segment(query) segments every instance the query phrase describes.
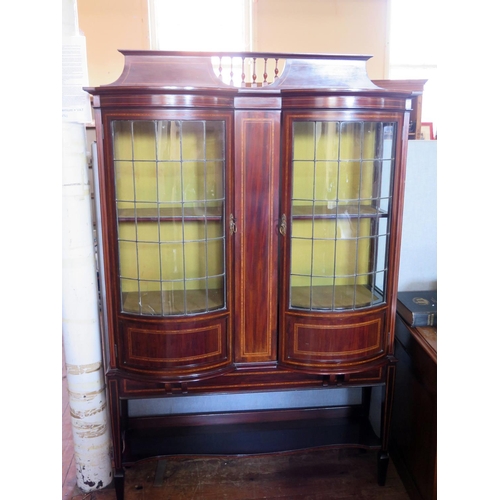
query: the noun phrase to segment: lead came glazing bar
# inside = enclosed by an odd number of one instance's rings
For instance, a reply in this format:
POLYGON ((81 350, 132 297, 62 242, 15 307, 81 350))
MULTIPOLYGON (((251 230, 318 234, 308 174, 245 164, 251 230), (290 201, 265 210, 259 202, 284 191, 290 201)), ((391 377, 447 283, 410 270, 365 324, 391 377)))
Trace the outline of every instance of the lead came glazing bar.
MULTIPOLYGON (((159 128, 161 126, 161 122, 155 122, 155 145, 156 167, 156 178, 159 179, 159 170, 158 164, 159 152, 158 150, 160 141, 159 128)), ((158 241, 161 241, 161 229, 160 222, 161 218, 160 213, 160 206, 158 202, 156 207, 157 217, 157 229, 158 241)), ((163 263, 161 257, 161 245, 158 245, 159 276, 161 277, 163 274, 163 263)), ((160 198, 159 185, 159 181, 156 184, 156 199, 159 200, 160 198)), ((165 301, 161 300, 161 314, 164 315, 164 302, 165 301)))
MULTIPOLYGON (((314 236, 315 222, 315 204, 316 182, 316 157, 317 151, 316 146, 313 151, 313 167, 312 198, 312 216, 311 239, 311 255, 310 257, 311 261, 310 266, 311 272, 309 288, 309 299, 308 301, 310 310, 313 308, 313 293, 314 285, 313 287, 314 267, 315 261, 314 263, 315 240, 314 236)), ((314 144, 317 144, 317 126, 315 126, 313 130, 314 138, 314 144)))

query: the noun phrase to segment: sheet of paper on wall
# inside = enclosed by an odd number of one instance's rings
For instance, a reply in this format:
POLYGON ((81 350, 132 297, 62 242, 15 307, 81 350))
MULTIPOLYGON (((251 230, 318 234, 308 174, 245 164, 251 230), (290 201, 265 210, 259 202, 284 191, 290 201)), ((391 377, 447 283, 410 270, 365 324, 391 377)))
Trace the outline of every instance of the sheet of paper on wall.
POLYGON ((88 85, 88 75, 86 51, 86 40, 84 36, 76 36, 64 37, 62 49, 62 117, 63 121, 67 121, 87 124, 92 122, 92 118, 89 93, 84 92, 83 87, 88 85))

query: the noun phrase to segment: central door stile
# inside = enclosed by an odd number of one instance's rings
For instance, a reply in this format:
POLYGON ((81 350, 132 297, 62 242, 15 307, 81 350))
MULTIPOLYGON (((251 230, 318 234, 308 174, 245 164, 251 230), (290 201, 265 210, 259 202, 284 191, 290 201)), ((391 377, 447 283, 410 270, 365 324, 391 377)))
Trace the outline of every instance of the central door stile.
POLYGON ((235 110, 235 151, 240 152, 236 155, 235 168, 235 210, 238 223, 238 230, 235 235, 235 362, 256 363, 273 362, 277 360, 277 342, 278 258, 279 182, 281 110, 254 111, 250 110, 235 110))

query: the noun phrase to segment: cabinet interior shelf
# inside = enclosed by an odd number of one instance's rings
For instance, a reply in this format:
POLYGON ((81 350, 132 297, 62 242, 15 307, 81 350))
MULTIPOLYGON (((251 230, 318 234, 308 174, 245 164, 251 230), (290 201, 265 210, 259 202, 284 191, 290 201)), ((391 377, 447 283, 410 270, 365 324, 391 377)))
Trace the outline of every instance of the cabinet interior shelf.
MULTIPOLYGON (((140 298, 138 292, 126 292, 122 293, 123 303, 123 311, 129 313, 144 314, 140 307, 141 302, 145 302, 146 296, 148 305, 146 314, 150 314, 154 310, 156 315, 162 311, 164 315, 182 315, 186 313, 193 314, 216 310, 224 307, 223 294, 223 289, 204 289, 195 289, 159 291, 152 291, 142 292, 140 298)), ((366 285, 337 285, 333 286, 291 286, 291 292, 293 308, 298 309, 333 310, 351 309, 354 305, 358 308, 371 306, 382 302, 382 295, 372 288, 366 285)))
MULTIPOLYGON (((158 208, 118 209, 118 222, 155 222, 194 221, 220 221, 222 217, 222 207, 162 207, 158 208)), ((347 205, 337 205, 330 209, 327 205, 305 205, 293 206, 292 211, 293 218, 297 220, 314 218, 319 219, 330 219, 359 217, 362 218, 387 217, 387 212, 376 208, 370 205, 351 204, 347 205)))
POLYGON ((296 286, 291 288, 292 302, 293 308, 300 309, 325 310, 329 311, 333 310, 352 309, 354 304, 357 308, 370 306, 382 302, 382 295, 370 287, 363 285, 336 285, 334 286, 296 286))
POLYGON ((147 310, 146 314, 158 314, 163 311, 163 315, 182 315, 187 313, 193 314, 216 310, 224 308, 223 290, 219 289, 190 289, 184 290, 154 291, 142 292, 140 298, 137 292, 125 292, 122 294, 123 300, 123 311, 129 313, 144 314, 140 306, 147 294, 147 310))
POLYGON ((220 221, 222 217, 222 207, 203 207, 168 207, 154 208, 122 209, 118 209, 118 218, 119 222, 158 222, 193 221, 220 221))
POLYGON ((310 205, 294 205, 292 209, 292 215, 295 220, 306 219, 312 219, 310 218, 320 219, 359 218, 387 217, 387 212, 386 212, 370 205, 355 204, 335 205, 331 208, 326 205, 312 204, 310 205))

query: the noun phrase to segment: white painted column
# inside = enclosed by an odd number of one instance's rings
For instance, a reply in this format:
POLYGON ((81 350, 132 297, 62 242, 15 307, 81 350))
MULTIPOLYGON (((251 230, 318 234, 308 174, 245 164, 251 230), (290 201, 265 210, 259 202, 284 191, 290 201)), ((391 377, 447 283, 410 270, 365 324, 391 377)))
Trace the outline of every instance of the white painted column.
POLYGON ((78 33, 76 0, 63 0, 63 104, 62 143, 62 260, 62 289, 63 339, 67 371, 67 377, 75 454, 77 484, 85 493, 108 486, 113 478, 111 463, 111 444, 102 361, 96 266, 92 220, 91 197, 87 160, 85 125, 78 108, 81 103, 78 95, 65 101, 64 77, 70 93, 72 84, 78 82, 78 56, 86 54, 84 50, 79 54, 79 46, 84 40, 78 33), (77 112, 72 112, 69 104, 73 100, 77 112), (64 74, 68 66, 71 79, 64 74))

